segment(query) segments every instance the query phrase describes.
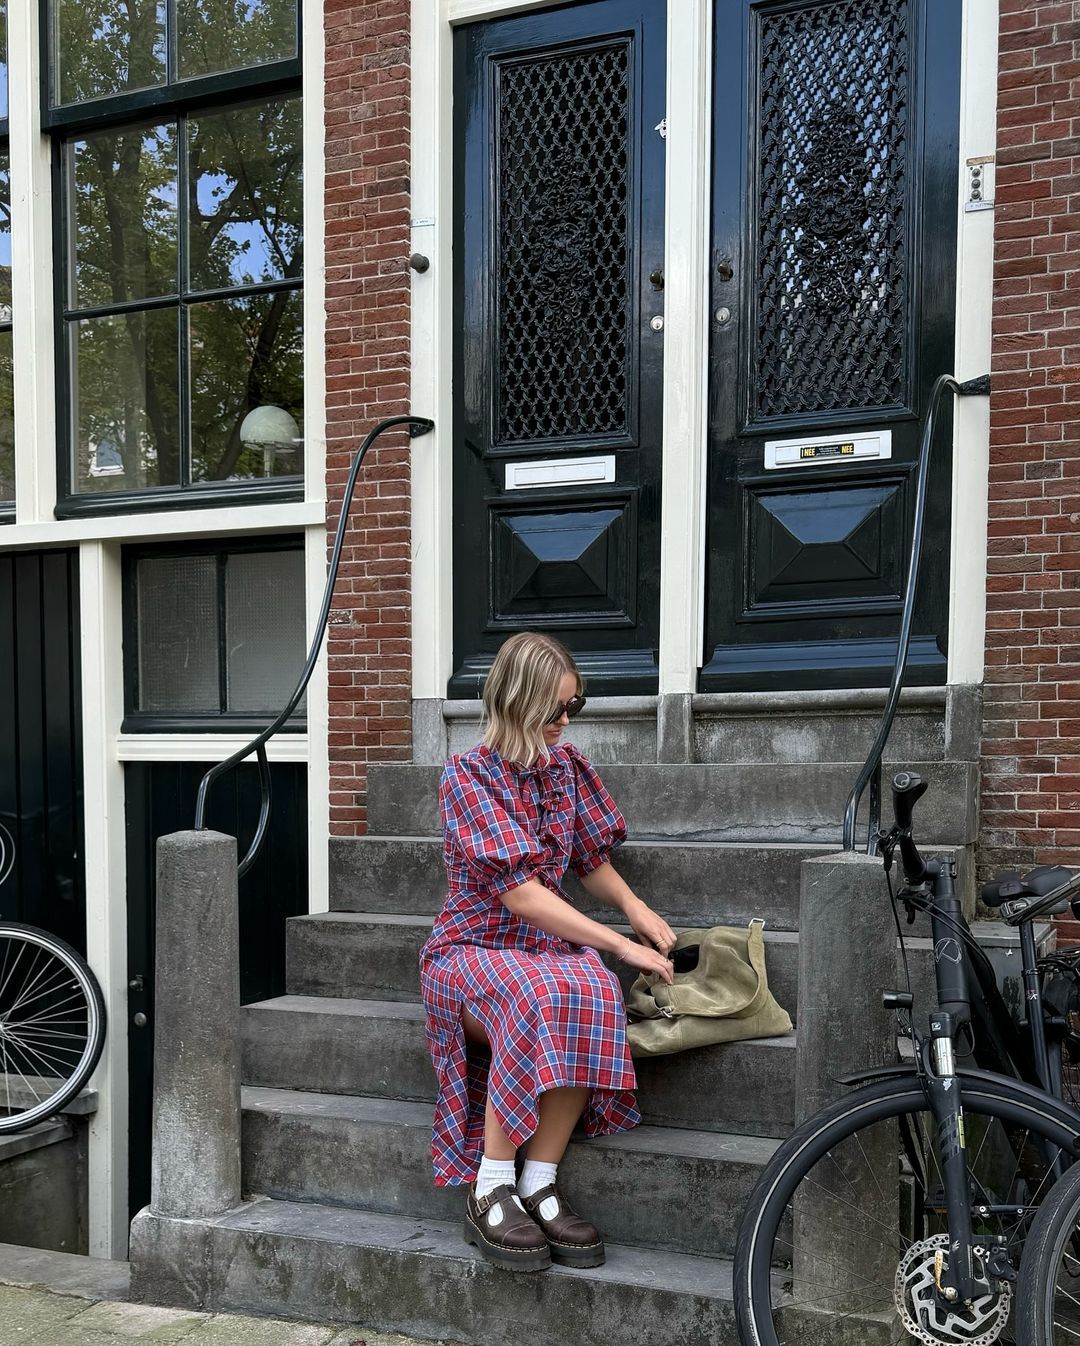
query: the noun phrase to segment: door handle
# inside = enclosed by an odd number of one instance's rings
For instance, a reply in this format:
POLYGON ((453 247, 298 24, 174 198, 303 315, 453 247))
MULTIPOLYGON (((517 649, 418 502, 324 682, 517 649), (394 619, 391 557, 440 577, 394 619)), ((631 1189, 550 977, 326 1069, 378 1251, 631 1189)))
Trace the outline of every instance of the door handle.
POLYGON ((649 277, 650 283, 654 290, 659 291, 663 291, 665 282, 663 269, 658 267, 652 271, 649 277))
POLYGON ((732 281, 734 274, 733 268, 730 262, 723 260, 717 264, 716 270, 718 279, 725 282, 732 281))

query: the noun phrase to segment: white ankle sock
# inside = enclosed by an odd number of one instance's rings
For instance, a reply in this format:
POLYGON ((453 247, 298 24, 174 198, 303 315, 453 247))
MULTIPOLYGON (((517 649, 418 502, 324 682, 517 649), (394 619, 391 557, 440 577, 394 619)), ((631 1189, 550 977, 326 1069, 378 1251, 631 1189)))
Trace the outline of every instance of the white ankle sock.
MULTIPOLYGON (((546 1187, 555 1183, 558 1165, 526 1159, 517 1187, 518 1193, 522 1198, 527 1198, 546 1187)), ((540 1213, 545 1219, 553 1218, 558 1212, 558 1203, 553 1197, 549 1197, 541 1204, 540 1213)))
POLYGON ((513 1189, 516 1181, 516 1168, 514 1160, 497 1160, 489 1158, 486 1155, 482 1157, 476 1180, 475 1190, 478 1198, 485 1196, 501 1185, 506 1185, 513 1189))

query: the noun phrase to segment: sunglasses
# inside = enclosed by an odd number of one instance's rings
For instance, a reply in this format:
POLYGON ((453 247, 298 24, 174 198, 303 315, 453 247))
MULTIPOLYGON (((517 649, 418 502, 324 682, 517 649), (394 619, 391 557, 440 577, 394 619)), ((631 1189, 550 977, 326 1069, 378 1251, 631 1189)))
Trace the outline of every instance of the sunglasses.
POLYGON ((564 713, 572 719, 581 711, 586 704, 586 697, 582 695, 576 695, 564 703, 560 704, 549 718, 546 724, 554 724, 561 720, 564 713))

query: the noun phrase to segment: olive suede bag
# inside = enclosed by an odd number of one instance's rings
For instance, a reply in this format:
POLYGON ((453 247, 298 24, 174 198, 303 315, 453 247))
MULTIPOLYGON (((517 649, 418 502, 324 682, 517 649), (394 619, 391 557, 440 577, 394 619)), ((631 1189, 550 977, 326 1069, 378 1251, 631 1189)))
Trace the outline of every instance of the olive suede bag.
POLYGON ((783 1035, 792 1031, 791 1018, 768 990, 762 921, 754 920, 746 929, 721 926, 684 931, 678 937, 671 956, 676 970, 670 987, 656 973, 638 975, 626 998, 629 1023, 627 1035, 632 1057, 661 1055, 717 1043, 783 1035))

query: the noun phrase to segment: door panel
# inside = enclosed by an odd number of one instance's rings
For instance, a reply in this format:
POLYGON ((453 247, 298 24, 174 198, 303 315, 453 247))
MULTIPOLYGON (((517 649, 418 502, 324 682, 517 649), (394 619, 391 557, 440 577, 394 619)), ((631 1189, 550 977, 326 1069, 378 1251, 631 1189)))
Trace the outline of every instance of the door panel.
POLYGON ((574 650, 594 692, 655 691, 658 618, 660 440, 662 385, 663 154, 665 7, 658 0, 601 0, 462 28, 455 34, 455 292, 454 549, 455 655, 449 695, 476 696, 494 654, 507 635, 525 627, 553 632, 574 650), (525 462, 533 485, 514 488, 507 471, 525 462))
POLYGON ((43 927, 86 953, 81 724, 79 697, 78 555, 73 550, 0 555, 0 917, 43 927))
MULTIPOLYGON (((741 0, 717 9, 710 400, 709 541, 704 689, 879 685, 889 680, 909 548, 914 470, 921 423, 933 378, 953 366, 960 0, 741 0), (890 455, 858 457, 853 435, 870 433, 890 455), (796 458, 791 466, 767 468, 766 446, 777 442, 796 458)), ((948 588, 950 418, 945 415, 934 451, 923 575, 912 643, 911 681, 940 682, 945 679, 948 588)))

